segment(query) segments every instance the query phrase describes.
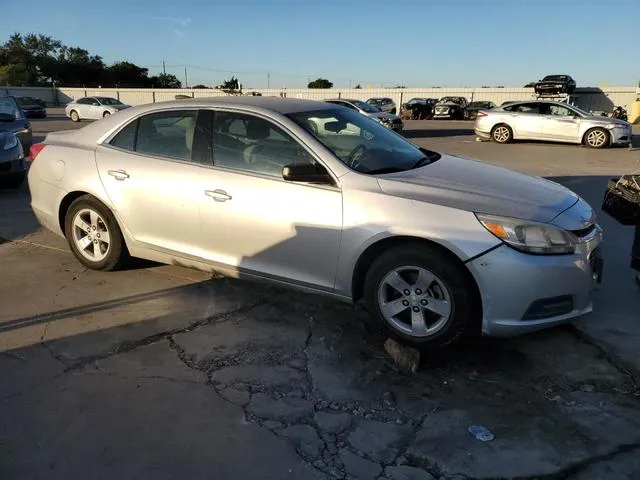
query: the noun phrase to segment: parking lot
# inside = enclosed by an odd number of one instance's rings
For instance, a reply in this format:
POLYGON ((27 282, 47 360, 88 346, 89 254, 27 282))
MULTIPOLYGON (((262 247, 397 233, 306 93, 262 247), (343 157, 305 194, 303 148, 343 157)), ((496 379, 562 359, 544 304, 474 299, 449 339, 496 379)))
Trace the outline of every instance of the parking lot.
MULTIPOLYGON (((629 479, 640 478, 640 356, 639 292, 628 265, 633 231, 600 214, 604 230, 604 280, 595 293, 595 311, 575 324, 535 334, 506 340, 471 339, 449 349, 425 354, 417 374, 401 375, 382 348, 385 339, 361 310, 322 298, 251 283, 225 279, 178 267, 139 261, 125 271, 106 273, 85 270, 72 256, 65 241, 39 228, 30 210, 27 184, 17 190, 0 190, 0 292, 0 470, 2 478, 210 478, 275 479, 290 478, 425 479, 440 478, 499 479, 514 478, 629 479), (469 425, 485 425, 496 437, 488 443, 477 440, 467 432, 469 425)), ((518 142, 506 145, 476 141, 471 121, 407 121, 404 134, 423 147, 493 163, 552 179, 576 191, 599 210, 608 178, 640 169, 640 131, 635 131, 634 148, 596 150, 570 145, 518 142)), ((51 109, 48 119, 32 121, 36 142, 48 132, 80 127, 64 117, 60 109, 51 109)))

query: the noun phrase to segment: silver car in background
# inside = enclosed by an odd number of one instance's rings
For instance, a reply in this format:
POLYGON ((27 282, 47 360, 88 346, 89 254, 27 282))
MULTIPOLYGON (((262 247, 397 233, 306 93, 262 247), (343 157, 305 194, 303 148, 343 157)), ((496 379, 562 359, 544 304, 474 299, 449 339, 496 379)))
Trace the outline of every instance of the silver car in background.
POLYGON ((488 110, 478 112, 475 127, 475 134, 479 137, 493 140, 498 143, 507 143, 513 140, 539 140, 583 144, 593 148, 603 148, 614 145, 627 145, 632 143, 632 125, 626 121, 593 115, 577 107, 565 103, 549 101, 525 101, 512 103, 488 110))
POLYGON ((399 116, 383 111, 376 106, 360 100, 352 99, 332 99, 326 100, 326 102, 342 106, 358 112, 380 122, 385 126, 397 132, 402 131, 405 125, 399 116))
POLYGON ((97 97, 85 97, 74 100, 66 105, 65 110, 65 115, 70 118, 75 122, 87 119, 96 120, 107 116, 123 109, 129 108, 129 105, 124 104, 117 99, 108 97, 95 96, 97 97))
POLYGON ((216 97, 135 106, 75 131, 51 133, 37 146, 28 176, 32 208, 41 224, 67 240, 76 258, 89 269, 113 270, 123 265, 130 256, 217 272, 236 278, 258 279, 329 296, 348 302, 364 302, 368 312, 396 338, 418 346, 449 344, 466 331, 482 330, 486 335, 508 336, 560 324, 592 310, 591 288, 600 275, 600 230, 592 208, 573 192, 555 183, 490 165, 420 148, 363 114, 331 103, 271 97, 216 97))

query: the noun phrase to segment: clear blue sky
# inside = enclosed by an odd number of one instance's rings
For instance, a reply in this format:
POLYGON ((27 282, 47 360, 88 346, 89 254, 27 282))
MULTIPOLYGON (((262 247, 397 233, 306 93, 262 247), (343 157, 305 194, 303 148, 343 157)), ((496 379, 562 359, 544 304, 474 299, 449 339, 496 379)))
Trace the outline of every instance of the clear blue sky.
POLYGON ((640 0, 438 0, 193 0, 189 1, 163 0, 28 0, 20 1, 5 0, 0 17, 0 30, 6 38, 12 32, 47 34, 69 45, 81 47, 101 56, 108 63, 126 59, 157 73, 164 59, 168 71, 184 81, 184 64, 188 71, 189 83, 217 84, 235 72, 245 87, 266 87, 269 71, 271 87, 306 87, 307 76, 328 78, 338 87, 354 85, 459 86, 501 85, 518 87, 549 73, 569 73, 582 85, 637 85, 640 75, 640 0))

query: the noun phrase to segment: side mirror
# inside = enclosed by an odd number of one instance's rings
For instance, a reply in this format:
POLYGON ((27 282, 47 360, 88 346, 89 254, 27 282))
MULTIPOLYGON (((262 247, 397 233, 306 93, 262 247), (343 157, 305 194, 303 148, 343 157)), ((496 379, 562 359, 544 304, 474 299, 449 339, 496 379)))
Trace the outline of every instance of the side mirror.
POLYGON ((0 122, 12 122, 16 120, 16 116, 12 114, 8 113, 0 113, 0 122))
POLYGON ((309 163, 305 163, 303 164, 293 164, 285 165, 282 170, 282 176, 285 181, 321 184, 333 184, 333 179, 322 166, 309 163))

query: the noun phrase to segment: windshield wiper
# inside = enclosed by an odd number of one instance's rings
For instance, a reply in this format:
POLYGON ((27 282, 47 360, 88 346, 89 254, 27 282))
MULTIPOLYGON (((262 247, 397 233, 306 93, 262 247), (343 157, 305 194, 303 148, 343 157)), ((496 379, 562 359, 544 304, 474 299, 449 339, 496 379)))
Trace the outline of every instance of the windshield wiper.
POLYGON ((378 174, 395 173, 404 171, 405 170, 395 167, 386 167, 382 168, 370 170, 361 173, 371 174, 373 175, 378 174))
POLYGON ((421 158, 410 167, 411 170, 414 169, 430 164, 435 159, 424 156, 426 157, 421 158))

